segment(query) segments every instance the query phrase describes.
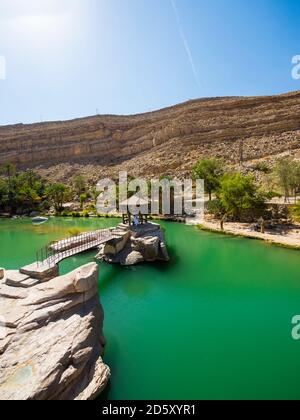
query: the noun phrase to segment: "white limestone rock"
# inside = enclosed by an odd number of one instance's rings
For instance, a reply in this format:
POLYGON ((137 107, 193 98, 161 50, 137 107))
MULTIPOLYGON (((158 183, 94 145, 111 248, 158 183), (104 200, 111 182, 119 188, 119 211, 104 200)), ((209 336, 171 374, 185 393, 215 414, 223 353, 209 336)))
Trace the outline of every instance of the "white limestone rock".
POLYGON ((0 283, 0 400, 86 400, 95 398, 106 386, 110 377, 110 370, 103 362, 102 357, 105 341, 102 330, 104 317, 98 294, 98 267, 95 263, 91 263, 68 274, 36 285, 26 290, 0 283))
POLYGON ((46 282, 50 280, 59 275, 58 265, 48 266, 47 264, 45 265, 41 264, 43 263, 34 263, 20 269, 20 273, 28 276, 34 279, 40 280, 40 282, 46 282))
POLYGON ((132 251, 132 252, 128 254, 124 260, 124 261, 121 262, 121 264, 127 266, 131 266, 136 265, 144 261, 144 257, 143 256, 140 252, 136 251, 132 251))

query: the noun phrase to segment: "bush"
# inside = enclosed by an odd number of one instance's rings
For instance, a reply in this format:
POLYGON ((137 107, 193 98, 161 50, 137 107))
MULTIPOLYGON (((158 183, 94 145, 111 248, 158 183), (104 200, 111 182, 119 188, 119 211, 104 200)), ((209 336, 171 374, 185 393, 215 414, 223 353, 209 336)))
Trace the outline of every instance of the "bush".
POLYGON ((207 203, 206 208, 207 213, 211 214, 219 218, 223 216, 225 212, 224 208, 220 200, 216 199, 207 203))
POLYGON ((61 216, 62 217, 70 217, 70 213, 66 211, 64 211, 60 214, 61 216))
POLYGON ((260 162, 253 166, 253 170, 261 172, 265 174, 270 174, 272 171, 268 164, 265 162, 260 162))
POLYGON ((75 237, 80 235, 80 234, 84 232, 84 230, 83 229, 75 228, 70 228, 68 231, 68 232, 71 237, 75 237))
POLYGON ((42 202, 40 206, 40 210, 43 211, 49 211, 51 207, 51 203, 48 201, 46 200, 42 202))
POLYGON ((300 202, 298 202, 298 203, 290 208, 289 213, 289 214, 291 218, 294 222, 300 222, 300 202))
POLYGON ((278 192, 270 191, 265 194, 266 199, 271 200, 275 198, 282 198, 282 194, 276 193, 278 192))
POLYGON ((87 207, 86 212, 87 210, 90 214, 91 213, 97 214, 97 211, 95 206, 93 205, 91 205, 87 207))

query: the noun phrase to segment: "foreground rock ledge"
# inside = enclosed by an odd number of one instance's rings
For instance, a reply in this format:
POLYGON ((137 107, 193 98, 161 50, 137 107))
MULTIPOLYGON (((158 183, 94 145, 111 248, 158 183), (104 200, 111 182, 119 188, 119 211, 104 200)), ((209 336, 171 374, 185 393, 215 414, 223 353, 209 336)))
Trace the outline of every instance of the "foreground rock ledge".
POLYGON ((98 272, 98 264, 92 263, 80 268, 67 275, 51 279, 47 282, 41 283, 28 288, 8 285, 6 272, 0 282, 0 400, 84 400, 93 399, 101 393, 109 381, 110 375, 110 369, 103 363, 102 358, 105 342, 102 330, 104 317, 97 290, 98 272))

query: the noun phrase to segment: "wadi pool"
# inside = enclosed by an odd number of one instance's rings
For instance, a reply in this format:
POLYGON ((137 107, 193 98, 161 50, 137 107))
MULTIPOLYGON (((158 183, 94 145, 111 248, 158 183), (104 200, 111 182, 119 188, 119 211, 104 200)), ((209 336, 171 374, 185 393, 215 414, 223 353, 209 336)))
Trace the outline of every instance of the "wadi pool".
MULTIPOLYGON (((300 399, 300 341, 294 341, 291 336, 292 317, 300 313, 300 252, 278 248, 256 241, 202 232, 193 227, 172 223, 161 223, 166 230, 166 236, 171 258, 171 263, 148 264, 127 268, 100 264, 99 285, 100 298, 105 311, 105 332, 107 343, 104 359, 111 369, 112 377, 110 385, 103 397, 111 400, 120 399, 300 399)), ((76 227, 88 230, 117 225, 118 219, 52 219, 43 225, 33 226, 30 220, 0 220, 0 265, 8 269, 18 268, 35 260, 36 251, 52 241, 67 236, 69 229, 76 227)), ((93 260, 95 251, 65 260, 60 266, 61 275, 93 260)))

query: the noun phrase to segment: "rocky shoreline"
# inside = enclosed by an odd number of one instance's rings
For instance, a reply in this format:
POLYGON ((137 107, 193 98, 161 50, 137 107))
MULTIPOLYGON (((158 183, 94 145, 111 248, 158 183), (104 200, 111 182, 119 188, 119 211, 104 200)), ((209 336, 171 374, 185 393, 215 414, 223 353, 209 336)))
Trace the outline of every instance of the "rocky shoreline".
MULTIPOLYGON (((66 275, 59 276, 58 266, 36 262, 16 270, 5 270, 0 268, 0 400, 90 400, 98 396, 105 388, 110 378, 110 370, 102 360, 105 344, 103 329, 104 314, 98 295, 98 280, 99 268, 96 263, 87 264, 66 275)), ((142 262, 169 261, 169 257, 162 228, 158 224, 147 223, 137 226, 119 225, 109 231, 114 233, 100 247, 97 259, 110 263, 128 266, 138 264, 142 262)), ((77 237, 72 241, 68 242, 68 246, 76 246, 77 237)), ((62 240, 56 244, 66 246, 62 240)))
POLYGON ((102 360, 105 344, 103 333, 104 313, 98 297, 98 267, 96 263, 90 263, 66 275, 44 279, 32 279, 21 272, 0 270, 0 400, 87 400, 96 398, 105 388, 110 378, 110 370, 102 360))

